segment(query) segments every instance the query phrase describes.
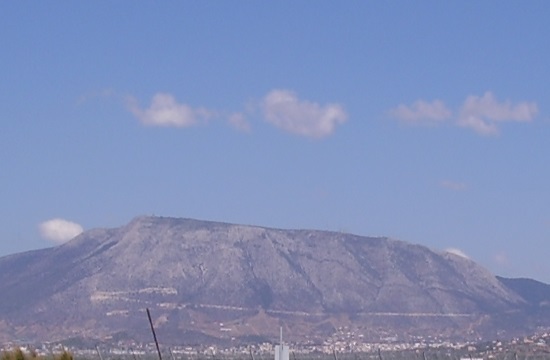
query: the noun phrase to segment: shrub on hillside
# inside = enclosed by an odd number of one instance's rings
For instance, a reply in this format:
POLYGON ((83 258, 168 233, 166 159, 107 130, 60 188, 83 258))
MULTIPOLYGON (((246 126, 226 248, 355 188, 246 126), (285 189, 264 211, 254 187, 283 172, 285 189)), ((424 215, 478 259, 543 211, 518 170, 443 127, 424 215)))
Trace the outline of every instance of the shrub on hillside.
MULTIPOLYGON (((38 356, 36 352, 32 351, 28 353, 23 352, 20 348, 15 348, 14 350, 8 351, 3 352, 0 358, 0 360, 48 360, 38 356)), ((69 351, 64 350, 61 354, 55 355, 53 360, 74 360, 73 356, 69 351)))

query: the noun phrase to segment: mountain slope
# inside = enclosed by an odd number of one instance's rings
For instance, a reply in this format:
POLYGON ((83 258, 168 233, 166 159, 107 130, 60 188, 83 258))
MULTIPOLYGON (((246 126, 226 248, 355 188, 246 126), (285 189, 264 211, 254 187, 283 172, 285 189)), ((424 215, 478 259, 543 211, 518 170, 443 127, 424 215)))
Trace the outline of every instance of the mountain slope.
POLYGON ((287 327, 287 334, 297 340, 310 336, 321 339, 339 326, 350 326, 370 338, 387 332, 401 336, 431 334, 446 336, 489 336, 505 329, 507 313, 518 315, 526 306, 526 300, 483 268, 468 259, 447 253, 437 253, 425 247, 385 238, 371 238, 334 232, 307 230, 282 230, 185 219, 153 217, 140 217, 119 228, 87 231, 68 243, 54 248, 13 255, 0 259, 0 293, 8 295, 0 297, 0 332, 4 327, 4 337, 14 336, 38 339, 47 339, 77 336, 105 336, 115 334, 145 340, 149 338, 144 308, 151 308, 161 335, 167 341, 179 342, 202 338, 245 338, 249 336, 270 337, 275 335, 280 323, 287 327), (492 326, 497 317, 499 329, 492 326))
POLYGON ((550 285, 532 279, 522 278, 505 278, 497 276, 497 279, 507 287, 522 297, 534 308, 545 307, 550 307, 550 285))

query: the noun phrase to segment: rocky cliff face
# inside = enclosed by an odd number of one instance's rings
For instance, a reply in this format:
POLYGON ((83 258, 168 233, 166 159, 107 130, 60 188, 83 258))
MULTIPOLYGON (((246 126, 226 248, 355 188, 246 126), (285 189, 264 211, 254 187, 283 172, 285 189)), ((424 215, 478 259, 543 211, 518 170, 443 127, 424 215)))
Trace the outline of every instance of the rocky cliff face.
POLYGON ((509 330, 506 315, 521 312, 527 301, 471 260, 447 253, 437 253, 425 247, 385 238, 372 238, 334 232, 306 230, 282 230, 176 218, 138 217, 122 228, 89 230, 66 244, 53 248, 8 256, 0 259, 0 331, 5 338, 57 339, 75 336, 99 337, 113 335, 150 340, 144 308, 151 308, 159 334, 165 341, 177 343, 223 339, 275 338, 280 324, 285 326, 288 338, 300 340, 307 336, 321 339, 339 326, 349 326, 371 338, 390 333, 402 336, 436 334, 448 337, 490 335, 509 330))

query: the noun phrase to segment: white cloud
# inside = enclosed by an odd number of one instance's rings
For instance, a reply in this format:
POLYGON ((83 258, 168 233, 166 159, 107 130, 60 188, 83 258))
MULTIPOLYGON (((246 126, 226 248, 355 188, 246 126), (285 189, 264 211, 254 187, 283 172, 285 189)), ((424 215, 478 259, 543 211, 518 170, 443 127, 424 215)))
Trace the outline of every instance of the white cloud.
POLYGON ((507 255, 504 251, 500 251, 500 252, 494 254, 493 256, 493 260, 497 265, 502 266, 508 266, 510 263, 507 255))
POLYGON ((537 103, 533 102, 521 102, 513 104, 509 101, 499 102, 491 92, 487 92, 482 96, 471 95, 467 97, 456 115, 450 110, 446 106, 441 100, 434 100, 430 102, 419 100, 409 106, 402 104, 389 111, 390 116, 408 124, 423 125, 431 125, 440 123, 454 116, 456 125, 474 130, 477 133, 483 135, 495 135, 499 133, 499 124, 503 122, 531 122, 538 113, 537 103))
POLYGON ((485 120, 475 116, 461 117, 458 121, 458 125, 464 127, 471 128, 477 133, 483 135, 495 135, 499 133, 499 130, 496 124, 485 120))
POLYGON ((316 103, 298 99, 296 95, 292 92, 287 90, 273 90, 265 96, 262 102, 262 107, 266 121, 274 125, 287 132, 303 136, 315 138, 320 138, 325 137, 333 133, 338 125, 344 123, 347 119, 347 115, 341 105, 337 104, 328 104, 323 106, 316 103))
POLYGON ((440 184, 441 187, 455 191, 461 191, 466 189, 467 187, 467 185, 465 183, 448 180, 442 180, 440 184))
POLYGON ((459 256, 463 258, 470 259, 470 257, 463 251, 457 248, 448 248, 444 250, 446 251, 445 252, 459 256))
POLYGON ((397 108, 390 110, 390 115, 406 123, 416 125, 430 125, 439 123, 451 117, 452 113, 441 100, 435 100, 431 102, 427 102, 422 100, 418 100, 410 106, 400 104, 397 108))
POLYGON ((251 126, 250 124, 246 119, 245 115, 241 113, 232 113, 228 118, 228 123, 233 127, 238 130, 242 132, 250 132, 251 130, 251 126))
POLYGON ((467 97, 461 109, 457 122, 459 126, 467 127, 482 135, 494 135, 499 133, 498 124, 500 122, 529 122, 535 117, 538 111, 536 103, 532 102, 521 102, 514 105, 509 101, 499 103, 495 97, 491 92, 486 92, 482 97, 471 95, 467 97))
POLYGON ((212 111, 202 108, 193 108, 186 104, 179 104, 171 94, 165 93, 158 93, 153 96, 150 107, 146 109, 142 109, 138 104, 136 100, 132 98, 127 98, 127 105, 129 109, 143 124, 153 126, 178 127, 188 127, 197 124, 198 122, 206 120, 214 115, 212 111))
POLYGON ((52 241, 56 243, 63 243, 68 241, 83 232, 82 226, 76 223, 64 219, 57 218, 42 222, 39 226, 39 230, 42 237, 48 240, 52 241))

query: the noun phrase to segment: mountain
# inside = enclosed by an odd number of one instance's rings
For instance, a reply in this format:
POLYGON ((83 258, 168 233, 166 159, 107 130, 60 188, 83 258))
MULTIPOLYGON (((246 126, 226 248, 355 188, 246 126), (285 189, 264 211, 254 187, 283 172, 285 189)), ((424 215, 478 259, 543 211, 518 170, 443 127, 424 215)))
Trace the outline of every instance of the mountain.
POLYGON ((507 287, 514 291, 527 301, 531 308, 537 309, 546 307, 550 307, 550 285, 532 279, 522 278, 517 278, 513 279, 509 278, 505 278, 497 276, 497 279, 507 287))
POLYGON ((311 230, 286 230, 166 217, 139 217, 119 228, 89 230, 61 246, 6 256, 0 260, 0 339, 50 340, 76 337, 129 339, 151 341, 145 309, 150 308, 159 337, 165 342, 173 344, 275 340, 281 325, 289 341, 322 341, 340 327, 345 327, 367 339, 378 339, 391 335, 403 339, 419 336, 436 336, 444 338, 472 338, 506 336, 533 330, 533 326, 550 325, 550 316, 535 323, 530 317, 533 306, 525 292, 512 281, 496 277, 471 260, 454 254, 437 252, 422 246, 380 237, 374 238, 343 233, 311 230))

